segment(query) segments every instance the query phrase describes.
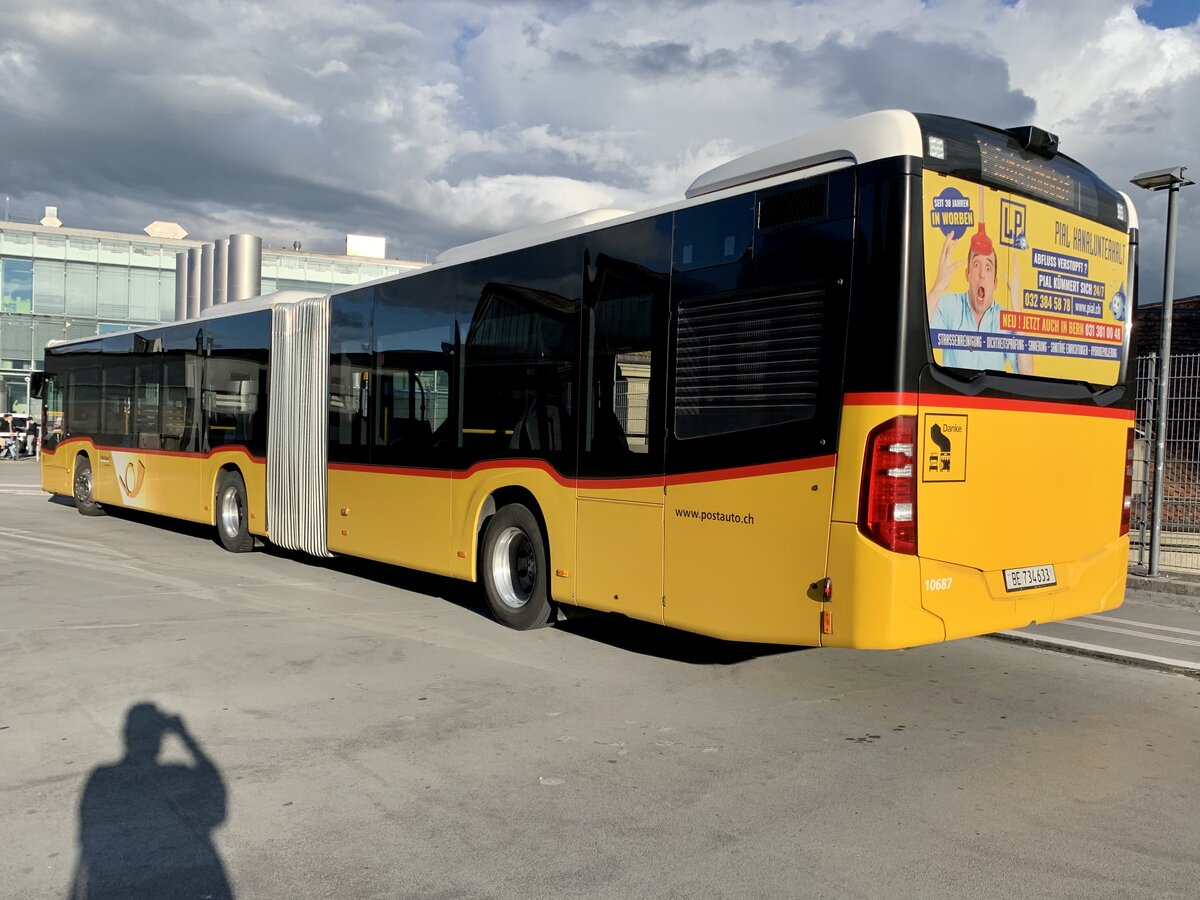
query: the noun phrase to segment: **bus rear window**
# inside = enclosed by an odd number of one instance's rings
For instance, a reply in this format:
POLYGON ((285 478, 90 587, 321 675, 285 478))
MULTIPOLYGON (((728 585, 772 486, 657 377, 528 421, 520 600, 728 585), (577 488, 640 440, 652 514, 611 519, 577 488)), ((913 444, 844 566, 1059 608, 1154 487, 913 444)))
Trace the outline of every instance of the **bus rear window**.
POLYGON ((922 161, 925 169, 1003 190, 1007 190, 1121 230, 1126 229, 1128 220, 1124 198, 1088 169, 1056 149, 1051 153, 1026 149, 1014 133, 945 117, 921 114, 917 117, 923 132, 926 151, 922 161))

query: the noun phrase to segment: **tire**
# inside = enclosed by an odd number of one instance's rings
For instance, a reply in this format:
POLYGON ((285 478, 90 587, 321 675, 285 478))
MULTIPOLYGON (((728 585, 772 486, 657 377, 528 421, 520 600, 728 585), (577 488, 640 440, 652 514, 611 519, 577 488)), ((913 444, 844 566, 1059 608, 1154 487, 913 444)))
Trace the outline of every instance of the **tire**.
POLYGON ((501 624, 517 630, 526 630, 544 626, 553 620, 554 607, 549 598, 549 570, 544 540, 537 521, 531 512, 522 504, 511 504, 501 508, 490 520, 485 530, 481 556, 482 579, 489 607, 493 615, 501 624))
POLYGON ((79 513, 86 516, 101 516, 105 514, 103 508, 93 500, 93 480, 90 460, 85 454, 76 458, 73 481, 73 494, 76 507, 79 513))
POLYGON ((254 539, 248 529, 248 516, 245 483, 241 475, 236 471, 225 470, 218 476, 214 502, 214 515, 218 540, 222 547, 231 552, 250 552, 254 547, 254 539))

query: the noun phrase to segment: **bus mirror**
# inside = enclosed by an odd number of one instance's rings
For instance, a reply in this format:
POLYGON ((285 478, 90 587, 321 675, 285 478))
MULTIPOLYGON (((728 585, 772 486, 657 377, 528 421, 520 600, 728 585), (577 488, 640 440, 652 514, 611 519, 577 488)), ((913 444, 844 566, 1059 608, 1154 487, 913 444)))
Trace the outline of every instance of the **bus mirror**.
POLYGON ((45 380, 45 374, 41 371, 35 371, 30 373, 29 380, 29 394, 32 399, 42 400, 43 394, 45 380))

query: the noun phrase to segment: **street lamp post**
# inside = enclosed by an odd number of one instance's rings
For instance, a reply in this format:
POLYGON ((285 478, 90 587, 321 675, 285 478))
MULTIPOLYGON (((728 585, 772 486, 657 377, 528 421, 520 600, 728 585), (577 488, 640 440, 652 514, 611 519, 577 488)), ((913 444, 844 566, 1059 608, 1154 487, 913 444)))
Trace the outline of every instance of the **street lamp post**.
POLYGON ((1158 577, 1165 466, 1165 447, 1174 282, 1175 252, 1175 228, 1177 220, 1176 196, 1180 188, 1195 183, 1185 178, 1186 165, 1146 172, 1131 179, 1131 183, 1146 190, 1168 190, 1168 205, 1164 278, 1161 324, 1161 337, 1155 432, 1155 457, 1149 568, 1147 574, 1151 577, 1158 577))

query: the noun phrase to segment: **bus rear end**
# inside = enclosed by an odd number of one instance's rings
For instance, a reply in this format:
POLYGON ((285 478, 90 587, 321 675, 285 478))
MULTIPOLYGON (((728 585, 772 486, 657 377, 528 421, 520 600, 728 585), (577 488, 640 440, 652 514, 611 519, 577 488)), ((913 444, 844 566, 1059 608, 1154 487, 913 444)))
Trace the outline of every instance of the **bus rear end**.
POLYGON ((969 402, 922 390, 917 414, 916 515, 922 606, 942 619, 949 639, 1116 608, 1123 600, 1128 554, 1128 488, 1124 463, 1132 432, 1128 418, 1034 402, 999 400, 969 402))
POLYGON ((831 543, 832 617, 823 642, 839 646, 896 647, 980 634, 1115 608, 1123 601, 1128 555, 1132 397, 1127 389, 1136 233, 1128 200, 1072 160, 1056 154, 1057 140, 1036 129, 1005 132, 939 117, 920 116, 924 154, 919 175, 910 181, 912 274, 904 297, 909 331, 899 341, 896 391, 847 395, 841 436, 839 478, 849 477, 860 462, 857 509, 841 525, 842 541, 831 543), (845 607, 838 603, 838 580, 847 582, 845 607))

